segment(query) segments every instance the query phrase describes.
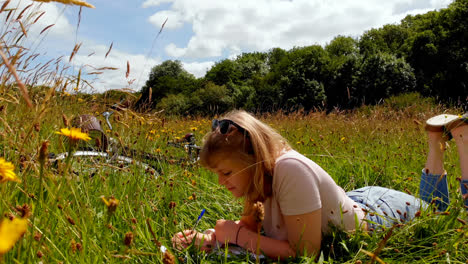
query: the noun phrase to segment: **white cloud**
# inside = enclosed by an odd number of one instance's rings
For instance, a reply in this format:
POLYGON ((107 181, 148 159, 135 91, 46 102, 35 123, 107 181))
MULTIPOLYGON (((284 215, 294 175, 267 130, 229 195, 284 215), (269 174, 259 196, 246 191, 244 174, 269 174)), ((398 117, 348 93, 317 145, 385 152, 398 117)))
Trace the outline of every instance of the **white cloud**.
POLYGON ((182 48, 178 48, 174 43, 171 43, 165 47, 165 51, 169 56, 178 57, 185 55, 186 49, 182 48))
POLYGON ((159 25, 160 28, 166 20, 168 21, 164 24, 164 29, 168 30, 171 29, 175 29, 179 28, 183 26, 183 21, 180 13, 169 10, 165 10, 157 13, 153 15, 149 18, 149 22, 155 25, 159 25))
POLYGON ((203 77, 206 73, 215 63, 214 61, 207 61, 205 62, 190 62, 192 63, 183 62, 183 68, 187 71, 191 73, 196 77, 198 78, 203 77))
MULTIPOLYGON (((41 3, 30 1, 13 0, 8 4, 7 8, 16 8, 11 15, 9 21, 13 21, 13 24, 3 24, 3 27, 20 29, 20 26, 11 17, 17 17, 27 6, 32 5, 23 13, 21 21, 27 30, 27 37, 22 40, 23 41, 22 45, 29 48, 34 48, 34 45, 38 45, 43 39, 52 40, 56 40, 60 39, 61 41, 73 39, 74 35, 69 33, 73 33, 75 29, 69 22, 64 14, 64 10, 68 7, 63 5, 58 5, 54 3, 41 3), (40 32, 50 25, 54 25, 41 34, 40 32), (38 19, 34 24, 33 22, 38 18, 38 19)), ((4 22, 8 12, 2 12, 0 15, 0 20, 4 22)))
POLYGON ((158 6, 164 3, 168 3, 173 1, 171 0, 146 0, 142 5, 143 9, 144 8, 155 6, 158 6))
MULTIPOLYGON (((170 9, 158 12, 152 16, 159 19, 150 20, 158 29, 163 17, 169 14, 176 14, 173 29, 184 23, 189 23, 192 27, 193 35, 187 43, 183 44, 170 43, 165 49, 168 55, 180 58, 205 58, 226 55, 234 55, 242 51, 265 51, 274 47, 289 49, 295 46, 301 46, 317 44, 324 45, 337 35, 360 36, 366 29, 377 28, 390 23, 397 23, 408 14, 415 14, 445 7, 452 1, 446 0, 391 0, 387 1, 373 0, 356 1, 352 0, 294 0, 290 1, 278 0, 249 0, 227 1, 201 0, 197 1, 187 0, 173 0, 170 9)), ((144 3, 158 5, 165 1, 148 0, 144 3)))
POLYGON ((109 46, 88 44, 84 43, 78 54, 72 61, 75 66, 76 73, 81 66, 85 69, 82 73, 85 79, 92 79, 93 88, 87 92, 101 92, 112 89, 130 89, 134 91, 139 91, 148 78, 151 68, 156 65, 161 63, 162 61, 158 59, 150 58, 142 54, 132 54, 125 52, 113 47, 106 59, 105 55, 109 49, 109 46), (130 65, 130 73, 128 78, 126 78, 127 64, 127 60, 130 65), (103 67, 110 67, 119 68, 116 70, 98 70, 103 67), (89 75, 90 72, 103 72, 102 74, 94 75, 89 75), (94 52, 92 56, 87 55, 94 52))

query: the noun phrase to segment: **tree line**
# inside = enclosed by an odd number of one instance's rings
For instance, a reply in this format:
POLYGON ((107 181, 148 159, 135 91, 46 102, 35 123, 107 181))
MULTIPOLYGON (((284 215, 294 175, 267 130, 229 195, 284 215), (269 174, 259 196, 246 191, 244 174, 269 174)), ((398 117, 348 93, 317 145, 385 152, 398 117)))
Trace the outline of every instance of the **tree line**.
POLYGON ((386 98, 405 92, 417 92, 425 96, 434 97, 441 101, 466 107, 468 98, 468 0, 455 0, 447 8, 420 15, 408 15, 398 24, 391 24, 364 32, 358 39, 346 36, 338 36, 323 47, 319 45, 296 47, 290 50, 273 48, 266 52, 245 53, 234 59, 225 59, 216 63, 203 78, 197 78, 183 69, 181 62, 169 60, 153 67, 136 104, 138 108, 163 110, 170 114, 208 114, 238 108, 261 112, 278 110, 293 111, 300 109, 308 110, 317 109, 350 109, 365 104, 374 104, 386 98))

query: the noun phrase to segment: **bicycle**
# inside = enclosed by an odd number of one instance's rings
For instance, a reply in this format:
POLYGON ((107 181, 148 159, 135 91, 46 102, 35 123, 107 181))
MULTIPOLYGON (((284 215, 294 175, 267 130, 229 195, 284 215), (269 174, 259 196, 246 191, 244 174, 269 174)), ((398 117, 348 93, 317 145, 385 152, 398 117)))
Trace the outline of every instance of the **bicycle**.
MULTIPOLYGON (((191 133, 186 134, 180 141, 169 141, 166 145, 182 148, 187 152, 187 157, 179 159, 171 159, 161 154, 155 154, 133 149, 123 145, 121 142, 107 135, 102 128, 100 120, 96 116, 90 115, 80 115, 72 120, 72 126, 80 128, 91 137, 90 143, 81 142, 73 156, 78 160, 78 164, 83 166, 72 171, 76 174, 88 173, 91 177, 96 174, 99 169, 101 173, 106 173, 103 169, 110 168, 111 172, 117 169, 124 171, 131 171, 130 168, 139 168, 152 175, 160 176, 162 168, 162 163, 177 164, 187 163, 194 164, 198 161, 201 147, 196 144, 195 136, 191 133)), ((59 163, 64 161, 68 155, 68 152, 57 154, 49 154, 49 161, 53 163, 55 167, 59 167, 59 163)), ((112 131, 113 127, 109 119, 114 111, 106 111, 100 114, 104 117, 109 130, 112 131)))

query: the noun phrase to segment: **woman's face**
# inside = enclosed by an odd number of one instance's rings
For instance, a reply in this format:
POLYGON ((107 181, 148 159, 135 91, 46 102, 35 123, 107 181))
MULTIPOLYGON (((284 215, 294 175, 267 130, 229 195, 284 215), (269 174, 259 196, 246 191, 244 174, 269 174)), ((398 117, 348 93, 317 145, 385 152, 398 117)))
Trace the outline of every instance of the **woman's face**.
POLYGON ((220 159, 215 163, 216 167, 211 170, 218 174, 218 183, 224 186, 236 197, 242 197, 245 193, 247 191, 247 187, 253 176, 253 166, 249 166, 242 162, 231 159, 220 159))

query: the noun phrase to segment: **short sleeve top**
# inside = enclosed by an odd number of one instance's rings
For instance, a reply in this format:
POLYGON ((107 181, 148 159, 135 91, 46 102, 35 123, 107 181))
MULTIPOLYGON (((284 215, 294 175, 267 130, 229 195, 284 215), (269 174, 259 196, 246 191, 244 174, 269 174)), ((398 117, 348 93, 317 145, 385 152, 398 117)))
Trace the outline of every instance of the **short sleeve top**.
POLYGON ((343 228, 346 230, 352 230, 356 228, 355 217, 361 222, 364 217, 364 213, 357 203, 348 197, 342 188, 338 186, 328 173, 324 171, 321 167, 311 160, 294 150, 290 150, 284 152, 281 156, 277 158, 275 165, 273 179, 273 194, 264 202, 265 214, 263 226, 266 234, 270 237, 281 240, 287 240, 287 231, 283 217, 286 215, 299 215, 309 213, 322 208, 322 224, 321 228, 323 233, 327 233, 329 223, 343 228))

